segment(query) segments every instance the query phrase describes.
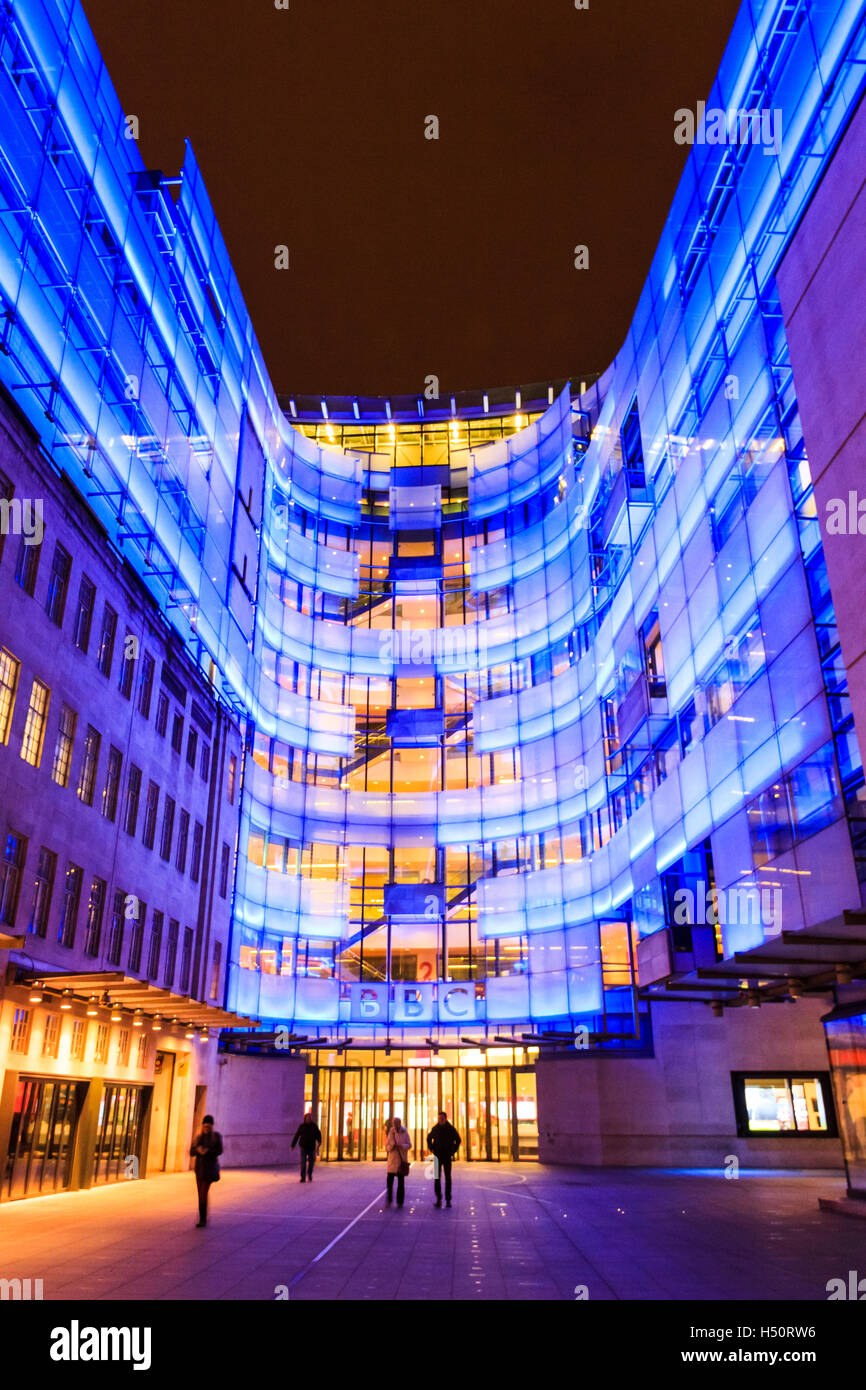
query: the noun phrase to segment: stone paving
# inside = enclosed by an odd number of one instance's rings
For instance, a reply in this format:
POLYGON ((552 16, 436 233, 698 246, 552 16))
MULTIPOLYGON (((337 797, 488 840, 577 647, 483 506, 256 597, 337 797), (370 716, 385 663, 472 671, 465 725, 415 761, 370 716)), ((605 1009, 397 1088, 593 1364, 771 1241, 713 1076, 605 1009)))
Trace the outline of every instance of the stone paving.
POLYGON ((836 1174, 741 1171, 738 1180, 727 1180, 723 1172, 565 1168, 528 1164, 455 1164, 453 1208, 437 1210, 423 1162, 412 1167, 404 1208, 385 1206, 383 1164, 317 1164, 314 1182, 301 1188, 296 1170, 226 1170, 211 1194, 211 1221, 205 1230, 196 1229, 195 1183, 191 1173, 166 1175, 97 1189, 0 1204, 0 1278, 43 1278, 45 1300, 274 1299, 335 1299, 572 1300, 580 1294, 591 1299, 752 1299, 825 1300, 827 1280, 866 1270, 866 1229, 861 1222, 818 1209, 818 1197, 842 1197, 845 1182, 836 1174))

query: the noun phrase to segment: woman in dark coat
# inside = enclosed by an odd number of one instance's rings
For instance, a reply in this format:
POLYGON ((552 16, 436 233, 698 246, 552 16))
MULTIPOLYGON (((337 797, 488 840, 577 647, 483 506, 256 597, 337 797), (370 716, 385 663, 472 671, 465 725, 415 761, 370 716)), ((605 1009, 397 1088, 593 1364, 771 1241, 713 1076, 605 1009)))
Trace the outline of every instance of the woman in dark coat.
POLYGON ((206 1115, 203 1120, 201 1130, 194 1140, 190 1150, 190 1156, 194 1158, 194 1167, 198 1193, 199 1215, 198 1228, 205 1227, 207 1220, 208 1191, 212 1182, 218 1181, 220 1176, 218 1159, 223 1151, 221 1135, 214 1130, 214 1116, 206 1115))

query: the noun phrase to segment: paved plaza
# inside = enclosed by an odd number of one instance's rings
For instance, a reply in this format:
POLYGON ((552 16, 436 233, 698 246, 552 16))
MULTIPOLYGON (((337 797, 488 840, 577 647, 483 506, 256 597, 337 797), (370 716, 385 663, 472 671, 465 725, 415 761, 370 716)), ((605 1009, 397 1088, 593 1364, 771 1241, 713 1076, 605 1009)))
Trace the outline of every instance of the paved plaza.
POLYGON ((826 1299, 826 1281, 865 1266, 864 1223, 818 1209, 818 1197, 842 1197, 845 1184, 836 1174, 748 1172, 728 1181, 722 1172, 568 1169, 521 1163, 456 1165, 454 1207, 437 1211, 423 1162, 412 1168, 404 1209, 385 1206, 383 1164, 318 1164, 313 1184, 301 1187, 296 1170, 226 1170, 212 1193, 210 1226, 195 1230, 195 1183, 190 1173, 4 1204, 0 1209, 0 1278, 42 1278, 45 1300, 265 1299, 573 1299, 577 1296, 598 1299, 826 1299))

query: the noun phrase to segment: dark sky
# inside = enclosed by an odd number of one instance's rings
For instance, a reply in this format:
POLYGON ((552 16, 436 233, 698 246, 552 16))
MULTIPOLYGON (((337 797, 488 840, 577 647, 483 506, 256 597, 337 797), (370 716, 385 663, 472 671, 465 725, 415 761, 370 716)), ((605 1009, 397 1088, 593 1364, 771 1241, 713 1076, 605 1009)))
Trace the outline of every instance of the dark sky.
POLYGON ((673 141, 674 111, 707 97, 738 6, 736 0, 593 0, 585 11, 564 0, 292 0, 286 12, 267 0, 83 0, 125 112, 139 116, 141 153, 147 165, 176 173, 187 135, 192 140, 274 383, 280 392, 383 394, 421 390, 427 374, 439 375, 441 391, 512 385, 605 369, 624 338, 686 155, 673 141), (275 270, 273 247, 290 247, 290 270, 275 270), (589 270, 575 270, 573 247, 589 247, 589 270), (424 139, 426 116, 439 117, 439 141, 424 139))

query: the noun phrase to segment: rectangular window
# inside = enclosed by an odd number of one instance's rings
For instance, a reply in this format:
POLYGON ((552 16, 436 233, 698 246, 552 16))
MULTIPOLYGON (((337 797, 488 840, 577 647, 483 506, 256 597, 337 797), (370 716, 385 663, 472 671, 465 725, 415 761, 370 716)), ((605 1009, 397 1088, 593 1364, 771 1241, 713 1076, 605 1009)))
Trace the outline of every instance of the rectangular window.
POLYGON ((235 754, 231 754, 229 758, 228 785, 227 791, 229 804, 234 805, 236 792, 237 770, 237 758, 235 754))
POLYGON ((160 911, 154 911, 152 919, 147 967, 147 974, 150 979, 155 980, 157 976, 161 951, 164 914, 160 911))
POLYGON ((85 575, 80 579, 77 608, 73 632, 74 645, 84 654, 88 652, 94 611, 95 607, 96 587, 85 575))
POLYGON ((180 814, 178 839, 176 853, 175 863, 177 870, 181 873, 185 873, 190 820, 189 814, 186 810, 182 809, 180 814))
POLYGON ((170 918, 163 979, 164 987, 171 989, 174 983, 177 961, 177 953, 179 938, 179 921, 170 918))
POLYGON ((146 918, 147 905, 139 901, 137 905, 137 911, 133 921, 133 927, 130 945, 128 961, 129 968, 136 973, 140 972, 144 937, 144 925, 146 918))
POLYGON ((183 741, 183 731, 184 723, 183 716, 179 711, 175 711, 172 727, 171 744, 173 751, 178 754, 182 753, 183 741))
POLYGON ((49 1013, 45 1018, 42 1052, 44 1056, 56 1059, 58 1055, 61 1026, 61 1014, 49 1013))
POLYGON ((85 741, 83 760, 79 776, 77 795, 87 805, 93 804, 101 741, 101 735, 93 727, 88 725, 85 741))
POLYGON ((169 708, 169 703, 168 696, 161 690, 158 697, 155 725, 157 734, 161 737, 164 737, 166 732, 169 708))
POLYGON ((203 826, 197 820, 194 825, 192 855, 191 858, 190 875, 191 879, 194 883, 198 883, 200 874, 203 840, 203 826))
POLYGON ((186 759, 189 766, 194 770, 196 765, 196 757, 198 738, 198 733, 191 725, 188 732, 186 755, 186 759))
POLYGON ((221 969, 222 947, 222 943, 216 942, 214 945, 211 980, 210 987, 210 997, 212 1000, 217 998, 219 989, 221 969))
POLYGON ((113 896, 107 956, 108 962, 113 965, 119 965, 121 961, 126 915, 127 892, 123 889, 116 889, 113 896))
POLYGON ((209 776, 210 764, 210 746, 202 741, 200 757, 200 773, 202 780, 207 781, 209 776))
POLYGON ((152 850, 154 845, 155 839, 159 793, 159 786, 151 781, 148 787, 145 810, 142 840, 147 849, 152 850))
POLYGON ((16 582, 28 596, 33 597, 35 589, 41 552, 41 545, 28 544, 28 538, 22 536, 17 560, 15 578, 16 582))
POLYGON ((58 541, 55 546, 47 593, 45 610, 50 620, 58 627, 62 627, 71 569, 71 556, 58 541))
POLYGON ((757 1134, 815 1135, 836 1136, 837 1130, 829 1074, 823 1072, 807 1074, 798 1072, 784 1074, 733 1072, 732 1079, 738 1134, 742 1137, 757 1134))
POLYGON ((73 749, 77 723, 77 714, 66 705, 62 705, 59 722, 51 775, 53 780, 62 787, 66 787, 69 782, 73 749))
POLYGON ((46 937, 56 869, 56 855, 44 846, 40 848, 34 885, 34 893, 28 928, 28 932, 42 938, 46 937))
POLYGON ((82 868, 69 862, 66 872, 58 935, 59 944, 69 948, 74 947, 82 879, 82 868))
POLYGON ((127 1067, 129 1063, 131 1030, 128 1028, 123 1028, 119 1030, 116 1050, 116 1065, 120 1067, 127 1067))
POLYGON ((136 654, 138 650, 138 638, 127 628, 125 633, 120 662, 118 682, 118 688, 122 696, 127 699, 131 699, 134 685, 134 678, 136 654))
POLYGON ((145 719, 149 718, 151 705, 155 664, 154 657, 145 651, 142 661, 139 683, 138 698, 138 711, 145 719))
POLYGON ((98 956, 99 952, 107 887, 106 881, 94 876, 92 882, 88 907, 85 946, 85 953, 90 956, 98 956))
POLYGON ((149 1038, 146 1033, 142 1033, 138 1038, 137 1053, 137 1059, 136 1063, 137 1067, 141 1069, 146 1067, 148 1062, 149 1048, 149 1038))
POLYGON ((109 750, 106 773, 106 779, 103 792, 102 815, 112 823, 116 820, 120 786, 122 765, 122 755, 120 751, 112 746, 109 750))
POLYGON ((226 843, 222 844, 219 887, 219 893, 222 898, 227 898, 230 858, 230 846, 226 843))
POLYGON ((10 927, 14 926, 19 896, 22 872, 26 855, 27 840, 16 833, 9 833, 6 837, 3 857, 0 861, 0 923, 10 927))
POLYGON ((124 830, 129 836, 134 836, 136 832, 142 777, 141 769, 131 763, 128 775, 124 813, 124 830))
POLYGON ((108 1058, 108 1054, 110 1027, 108 1023, 98 1023, 96 1031, 96 1037, 94 1047, 93 1062, 99 1064, 103 1064, 107 1062, 108 1058))
POLYGON ((110 678, 117 624, 117 613, 107 602, 104 607, 97 657, 97 668, 106 678, 110 678))
POLYGON ((75 1061, 83 1061, 85 1056, 88 1027, 87 1020, 75 1019, 72 1025, 72 1032, 70 1048, 70 1058, 75 1061))
POLYGON ((50 700, 50 689, 38 679, 34 679, 31 692, 21 749, 21 758, 31 766, 38 767, 41 760, 47 714, 50 700))
POLYGON ((13 1016, 9 1050, 13 1053, 27 1053, 29 1047, 31 1023, 31 1010, 24 1008, 15 1008, 13 1016))
POLYGON ((0 744, 7 745, 10 730, 20 668, 20 664, 7 650, 0 648, 0 744))
POLYGON ((174 799, 167 795, 164 803, 160 850, 160 857, 165 861, 170 860, 173 838, 173 832, 176 803, 174 799))
POLYGON ((187 993, 190 988, 190 979, 193 942, 193 929, 186 927, 184 931, 181 967, 181 975, 179 988, 182 993, 187 993))

